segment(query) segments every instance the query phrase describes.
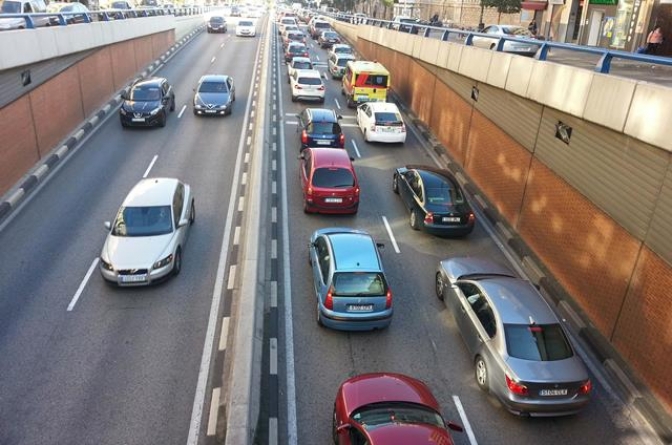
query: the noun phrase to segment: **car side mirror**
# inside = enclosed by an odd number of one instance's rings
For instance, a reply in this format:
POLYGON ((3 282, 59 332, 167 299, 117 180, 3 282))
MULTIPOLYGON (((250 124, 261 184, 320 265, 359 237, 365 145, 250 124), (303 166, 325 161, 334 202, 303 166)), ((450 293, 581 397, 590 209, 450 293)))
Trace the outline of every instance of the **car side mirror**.
POLYGON ((343 119, 342 115, 338 115, 337 118, 338 120, 343 119))
POLYGON ((104 227, 108 230, 111 230, 111 222, 109 221, 105 221, 104 223, 104 227))
POLYGON ((376 243, 377 248, 380 249, 384 249, 385 247, 384 243, 376 243))
POLYGON ((343 432, 344 431, 349 430, 351 429, 351 425, 346 423, 341 425, 336 428, 336 433, 339 434, 343 432))
POLYGON ((463 432, 464 430, 462 426, 449 421, 447 425, 448 429, 458 432, 463 432))
POLYGON ((303 153, 302 153, 298 155, 297 158, 298 159, 304 160, 305 158, 303 153))
POLYGON ((351 156, 350 158, 349 156, 350 161, 353 162, 355 161, 355 158, 351 156))
POLYGON ((128 94, 126 92, 122 92, 121 95, 120 94, 122 100, 128 100, 128 94))

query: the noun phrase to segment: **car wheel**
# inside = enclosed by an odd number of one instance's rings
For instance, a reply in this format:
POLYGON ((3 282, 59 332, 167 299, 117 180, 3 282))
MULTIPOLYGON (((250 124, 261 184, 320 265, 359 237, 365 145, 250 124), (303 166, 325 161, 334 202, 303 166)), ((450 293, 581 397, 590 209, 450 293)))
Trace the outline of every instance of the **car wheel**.
POLYGON ((475 362, 475 375, 477 384, 480 389, 486 392, 490 391, 489 390, 488 379, 488 373, 486 364, 482 357, 478 356, 475 362))
POLYGON ((179 274, 181 270, 181 261, 182 263, 181 256, 181 249, 179 246, 175 254, 173 269, 173 275, 175 276, 179 275, 179 274))
POLYGON ((316 319, 318 326, 324 326, 321 317, 321 313, 320 309, 319 300, 316 305, 316 319))
POLYGON ((363 131, 363 136, 365 141, 368 142, 369 142, 368 138, 367 131, 365 128, 363 131))
POLYGON ((345 93, 345 92, 343 88, 341 88, 341 95, 343 95, 344 97, 345 93))
POLYGON ((436 285, 435 287, 437 298, 442 301, 444 300, 444 296, 443 292, 444 286, 443 277, 441 273, 437 271, 435 283, 436 285))
POLYGON ((192 201, 191 206, 189 221, 189 225, 193 225, 195 221, 196 212, 195 211, 195 205, 194 201, 192 201))
POLYGON ((336 407, 334 406, 332 421, 332 434, 333 444, 338 445, 337 427, 336 412, 336 407))
POLYGON ((420 226, 419 225, 419 218, 417 210, 415 210, 415 209, 411 211, 410 218, 410 225, 413 230, 419 230, 420 226))
POLYGON ((170 109, 171 112, 174 112, 175 110, 175 99, 176 98, 172 97, 170 109))
POLYGON ((293 95, 291 97, 291 101, 293 102, 297 102, 297 97, 293 95))
POLYGON ((167 120, 167 116, 165 112, 166 111, 162 112, 162 116, 159 121, 159 127, 165 127, 166 125, 167 120))
POLYGON ((398 176, 396 173, 393 177, 392 189, 395 194, 399 194, 398 183, 398 176))
POLYGON ((356 105, 352 97, 348 97, 347 100, 347 104, 348 108, 355 108, 356 105))
POLYGON ((304 200, 304 202, 303 209, 304 213, 309 214, 310 212, 310 210, 308 204, 306 200, 304 200))

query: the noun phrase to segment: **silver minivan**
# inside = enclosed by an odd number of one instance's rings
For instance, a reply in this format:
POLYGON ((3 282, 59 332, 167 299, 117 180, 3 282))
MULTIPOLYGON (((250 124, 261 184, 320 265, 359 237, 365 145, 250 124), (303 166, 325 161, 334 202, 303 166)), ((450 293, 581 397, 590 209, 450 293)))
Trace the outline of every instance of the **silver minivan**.
POLYGON ((314 286, 316 297, 316 318, 318 325, 340 330, 358 331, 380 329, 390 326, 393 313, 391 289, 386 279, 378 249, 382 247, 365 231, 346 228, 326 228, 315 231, 311 237, 309 247, 310 262, 312 266, 314 286))

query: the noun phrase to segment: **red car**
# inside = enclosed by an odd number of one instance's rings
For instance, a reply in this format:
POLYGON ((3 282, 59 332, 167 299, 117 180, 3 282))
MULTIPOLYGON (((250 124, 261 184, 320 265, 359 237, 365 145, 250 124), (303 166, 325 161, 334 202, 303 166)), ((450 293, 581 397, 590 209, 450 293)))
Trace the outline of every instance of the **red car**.
POLYGON ((448 429, 461 432, 464 428, 451 422, 446 423, 440 413, 440 406, 428 387, 421 381, 401 374, 385 373, 371 373, 353 377, 343 382, 339 388, 335 401, 332 430, 334 444, 339 445, 357 445, 361 444, 380 445, 405 444, 422 445, 453 445, 448 429))
POLYGON ((299 157, 301 164, 299 168, 304 200, 304 212, 309 213, 313 212, 326 213, 357 213, 358 209, 360 190, 357 177, 352 163, 352 159, 346 150, 329 148, 305 148, 301 153, 299 157))
POLYGON ((288 63, 295 57, 309 57, 309 52, 307 47, 305 44, 297 42, 290 42, 287 47, 285 54, 285 62, 288 63))

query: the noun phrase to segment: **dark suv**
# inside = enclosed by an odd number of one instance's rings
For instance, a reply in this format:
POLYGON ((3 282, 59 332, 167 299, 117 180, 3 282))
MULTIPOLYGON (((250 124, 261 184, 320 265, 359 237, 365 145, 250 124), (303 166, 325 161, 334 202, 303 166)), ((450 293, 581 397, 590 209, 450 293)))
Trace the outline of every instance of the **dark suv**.
POLYGON ((226 33, 228 29, 227 23, 224 17, 220 16, 212 16, 207 23, 207 33, 226 33))
POLYGON ((136 81, 132 86, 129 92, 121 94, 123 101, 119 111, 120 113, 120 119, 122 127, 135 126, 157 126, 164 127, 167 121, 168 113, 175 110, 175 98, 172 86, 168 83, 167 79, 159 77, 136 81))
POLYGON ((342 117, 336 114, 335 110, 320 108, 306 108, 301 113, 296 115, 298 119, 298 123, 297 130, 300 134, 300 149, 302 150, 308 147, 324 147, 345 148, 345 137, 338 122, 342 117))

